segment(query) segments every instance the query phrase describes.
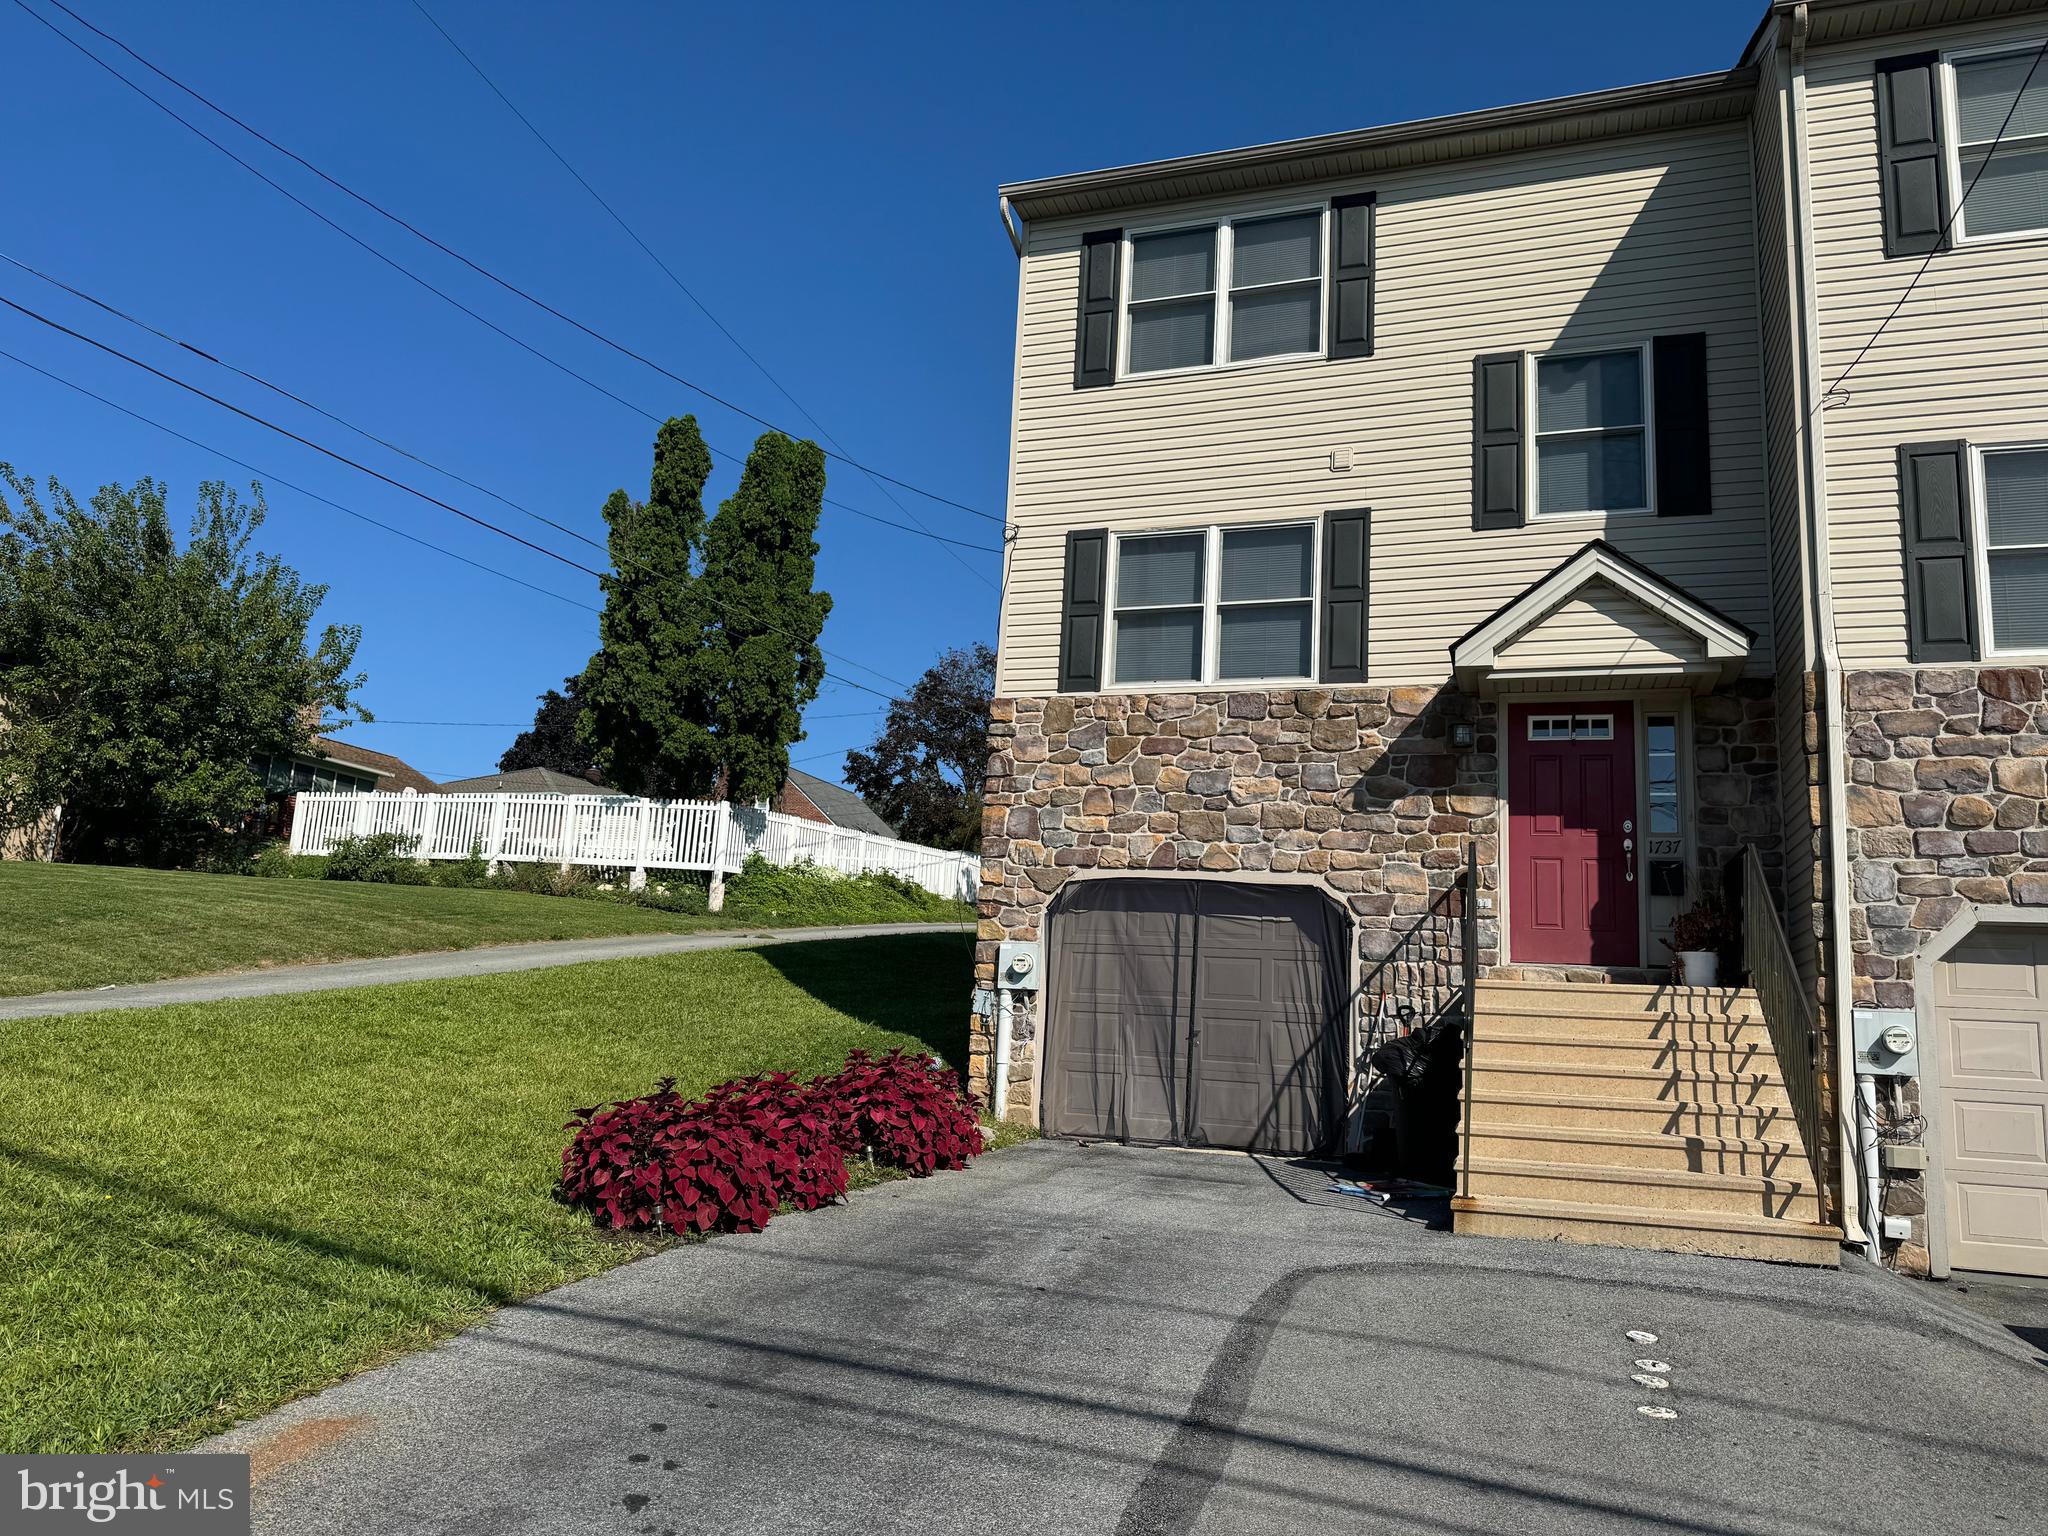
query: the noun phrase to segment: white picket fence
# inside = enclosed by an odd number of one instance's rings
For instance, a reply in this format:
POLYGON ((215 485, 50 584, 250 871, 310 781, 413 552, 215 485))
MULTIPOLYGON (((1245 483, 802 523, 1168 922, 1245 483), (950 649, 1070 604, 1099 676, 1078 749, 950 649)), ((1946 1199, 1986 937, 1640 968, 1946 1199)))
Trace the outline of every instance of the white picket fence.
POLYGON ((416 858, 455 861, 478 851, 488 862, 533 862, 626 870, 637 876, 656 869, 704 871, 720 877, 737 871, 751 853, 781 866, 807 862, 849 874, 880 870, 904 877, 939 895, 970 901, 978 894, 979 858, 722 801, 649 800, 635 797, 511 792, 427 794, 299 792, 289 842, 293 853, 323 854, 340 838, 393 832, 416 839, 416 858))

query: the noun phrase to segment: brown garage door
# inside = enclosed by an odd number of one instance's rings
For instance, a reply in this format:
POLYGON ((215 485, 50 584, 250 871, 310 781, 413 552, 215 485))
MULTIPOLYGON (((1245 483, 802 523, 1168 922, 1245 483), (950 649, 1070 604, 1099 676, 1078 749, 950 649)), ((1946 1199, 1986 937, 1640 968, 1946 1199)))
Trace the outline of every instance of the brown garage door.
POLYGON ((1331 902, 1313 890, 1299 887, 1134 878, 1075 881, 1062 891, 1049 926, 1046 1065, 1047 1128, 1051 1134, 1302 1153, 1330 1144, 1339 1129, 1343 1002, 1347 987, 1348 924, 1331 902))
POLYGON ((1977 932, 1935 967, 1935 1016, 1941 1101, 1935 1128, 1948 1262, 1954 1268, 2048 1276, 2048 932, 1999 927, 1977 932))

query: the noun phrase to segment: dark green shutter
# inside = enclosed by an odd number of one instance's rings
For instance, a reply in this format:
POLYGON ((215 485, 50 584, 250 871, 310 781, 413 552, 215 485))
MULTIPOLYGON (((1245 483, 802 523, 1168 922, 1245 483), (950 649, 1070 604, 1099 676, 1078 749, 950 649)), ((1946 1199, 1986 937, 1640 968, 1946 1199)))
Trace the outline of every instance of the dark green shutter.
POLYGON ((1328 320, 1328 357, 1335 359, 1371 356, 1373 349, 1373 300, 1376 194, 1371 192, 1334 198, 1332 204, 1329 244, 1331 296, 1328 320))
POLYGON ((1319 678, 1324 683, 1362 683, 1367 681, 1370 547, 1370 512, 1362 509, 1326 513, 1323 528, 1319 678))
POLYGON ((1482 356, 1474 361, 1474 494, 1473 527, 1479 530, 1520 527, 1525 523, 1523 458, 1522 393, 1523 355, 1517 352, 1482 356))
POLYGON ((1978 660, 1976 590, 1970 550, 1970 519, 1965 488, 1966 443, 1957 441, 1902 445, 1898 451, 1902 522, 1902 537, 1910 659, 1916 663, 1978 660))
POLYGON ((1060 637, 1059 689, 1060 693, 1101 691, 1108 533, 1104 530, 1069 531, 1066 544, 1060 637))
POLYGON ((1117 345, 1118 271, 1122 235, 1119 229, 1084 234, 1080 255, 1080 281, 1075 378, 1075 388, 1106 387, 1115 382, 1117 345))
POLYGON ((1875 79, 1884 252, 1887 257, 1923 255, 1949 247, 1946 168, 1938 87, 1939 54, 1928 52, 1877 61, 1875 79))
POLYGON ((1653 344, 1653 359, 1657 511, 1660 516, 1706 515, 1711 509, 1706 338, 1704 332, 1656 337, 1653 344))

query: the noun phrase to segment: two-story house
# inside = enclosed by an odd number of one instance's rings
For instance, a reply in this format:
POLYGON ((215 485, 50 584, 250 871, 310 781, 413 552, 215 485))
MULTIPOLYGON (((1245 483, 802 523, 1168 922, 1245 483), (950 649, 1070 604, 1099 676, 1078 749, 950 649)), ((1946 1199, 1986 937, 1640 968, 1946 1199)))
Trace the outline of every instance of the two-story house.
POLYGON ((2048 28, 2040 3, 1813 0, 1773 6, 1736 67, 1670 82, 1005 186, 1001 208, 1020 262, 1009 540, 991 740, 973 1069, 978 1088, 1052 1133, 1307 1152, 1359 1135, 1368 1052, 1390 1029, 1447 1015, 1470 1034, 1460 1134, 1458 1228, 1821 1261, 1918 1198, 1911 1157, 1874 1146, 1927 1116, 1934 1249, 1981 1214, 1997 1253, 1956 1247, 1954 1263, 2017 1268, 2048 1252, 2048 1158, 2026 1138, 2048 1115, 2041 1010, 2045 930, 1998 920, 2048 902, 2041 673, 2016 653, 2048 647, 2048 483, 2039 266, 2048 198, 2048 73, 2024 75, 2048 28), (1744 930, 1725 945, 1750 985, 1710 991, 1671 986, 1673 921, 1723 895, 1744 930), (1856 1007, 1917 1008, 1923 1082, 1858 1077, 1856 1007), (1940 1133, 1966 1128, 1944 1193, 1940 1133), (1986 1109, 1985 1072, 2018 1096, 1986 1109), (1971 1011, 1995 992, 2005 1025, 1971 1011))

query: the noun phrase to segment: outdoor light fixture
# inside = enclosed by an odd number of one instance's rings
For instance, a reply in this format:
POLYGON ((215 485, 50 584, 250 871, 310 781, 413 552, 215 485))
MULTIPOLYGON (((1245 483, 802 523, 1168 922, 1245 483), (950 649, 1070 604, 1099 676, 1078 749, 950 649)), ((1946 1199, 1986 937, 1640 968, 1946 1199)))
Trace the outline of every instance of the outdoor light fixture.
POLYGON ((1469 723, 1454 723, 1450 729, 1450 744, 1454 749, 1471 749, 1475 742, 1475 727, 1469 723))

